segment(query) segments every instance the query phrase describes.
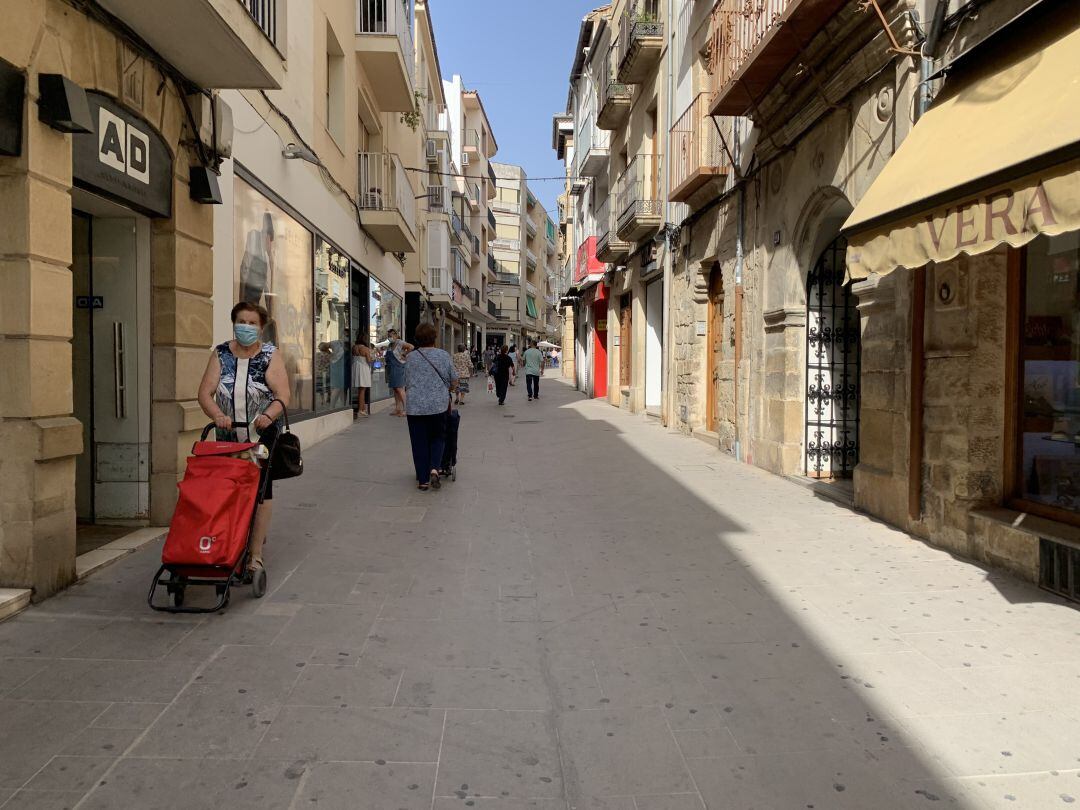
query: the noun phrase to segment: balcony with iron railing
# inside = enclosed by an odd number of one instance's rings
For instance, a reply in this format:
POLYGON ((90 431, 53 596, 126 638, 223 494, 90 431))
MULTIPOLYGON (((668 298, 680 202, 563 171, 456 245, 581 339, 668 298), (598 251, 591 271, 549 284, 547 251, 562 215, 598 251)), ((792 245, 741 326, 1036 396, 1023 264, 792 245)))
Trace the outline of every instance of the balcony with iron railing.
POLYGON ((451 233, 453 238, 456 243, 460 244, 462 239, 463 222, 459 214, 455 211, 451 209, 449 212, 451 224, 451 233))
MULTIPOLYGON (((118 20, 118 24, 140 38, 167 63, 193 84, 205 89, 232 88, 277 89, 284 83, 285 75, 287 0, 172 0, 168 3, 157 3, 144 0, 99 0, 92 4, 78 4, 80 8, 99 6, 118 20)), ((23 22, 44 22, 44 5, 23 0, 3 5, 6 16, 14 15, 18 22, 9 22, 6 37, 16 37, 32 28, 22 27, 23 22)), ((55 22, 50 14, 48 27, 76 25, 75 20, 60 10, 55 22)), ((87 56, 94 47, 88 38, 64 42, 79 42, 80 53, 87 56)), ((62 58, 70 67, 66 72, 71 74, 70 55, 62 58)), ((30 39, 24 47, 39 49, 30 39)), ((57 64, 58 53, 49 64, 57 64)))
POLYGON ((446 186, 440 185, 430 185, 427 190, 427 211, 434 213, 445 213, 447 208, 449 196, 449 190, 446 186))
POLYGON ((664 24, 662 20, 662 0, 635 0, 627 3, 619 22, 617 79, 624 84, 636 84, 644 82, 659 62, 664 42, 664 24))
POLYGON ((481 150, 481 139, 479 131, 475 129, 467 129, 463 134, 463 147, 464 151, 475 154, 479 154, 481 150))
POLYGON ((487 312, 490 317, 494 318, 498 318, 499 310, 494 302, 489 298, 487 301, 487 312))
POLYGON ((608 196, 596 212, 596 221, 599 234, 596 247, 596 258, 605 263, 617 263, 628 257, 632 246, 627 242, 619 238, 617 231, 615 214, 611 209, 612 196, 608 196))
POLYGON ((670 198, 673 202, 686 202, 702 187, 727 175, 729 165, 715 119, 708 114, 709 94, 700 92, 671 128, 670 135, 670 150, 668 159, 670 198))
POLYGON ((776 84, 784 70, 793 62, 833 16, 845 6, 847 0, 719 0, 712 11, 712 43, 709 70, 712 86, 710 113, 714 115, 745 116, 776 84))
POLYGON ((497 272, 497 263, 493 255, 489 253, 487 256, 487 266, 489 273, 494 274, 497 272))
POLYGON ((461 245, 465 248, 469 266, 473 264, 479 256, 479 243, 466 223, 462 222, 461 227, 461 245))
POLYGON ((497 226, 497 221, 492 210, 489 209, 487 212, 487 218, 488 224, 492 232, 494 232, 497 226))
POLYGON ((474 182, 466 180, 465 185, 466 192, 465 195, 470 207, 474 212, 479 210, 481 203, 481 194, 479 186, 474 182))
POLYGON ((417 108, 414 93, 413 67, 415 59, 411 15, 412 4, 394 0, 356 0, 356 42, 355 47, 360 65, 366 74, 380 112, 413 112, 417 108))
POLYGON ((358 154, 358 205, 361 210, 361 221, 364 227, 386 252, 416 252, 416 201, 411 184, 398 156, 388 152, 364 152, 358 154))
POLYGON ((606 80, 601 82, 599 87, 598 108, 596 125, 599 129, 609 131, 616 130, 625 125, 628 120, 633 99, 633 91, 632 87, 616 80, 613 68, 606 80))
POLYGON ((663 223, 664 204, 659 190, 659 157, 651 154, 642 154, 632 158, 618 179, 616 186, 616 225, 619 238, 632 243, 657 230, 663 223))
POLYGON ((608 132, 597 128, 594 123, 594 115, 590 110, 580 122, 575 134, 575 152, 577 167, 575 174, 582 177, 596 177, 606 170, 610 153, 608 132))

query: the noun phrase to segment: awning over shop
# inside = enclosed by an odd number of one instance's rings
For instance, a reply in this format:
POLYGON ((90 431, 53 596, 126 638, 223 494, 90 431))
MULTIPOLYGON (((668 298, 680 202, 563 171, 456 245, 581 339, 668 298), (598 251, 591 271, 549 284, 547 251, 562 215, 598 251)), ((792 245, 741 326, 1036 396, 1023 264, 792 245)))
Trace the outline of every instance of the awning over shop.
POLYGON ((1007 47, 955 69, 938 100, 911 131, 843 226, 849 241, 847 264, 851 278, 949 260, 964 252, 973 256, 1005 243, 1017 248, 1041 234, 1053 235, 1080 229, 1080 4, 1066 2, 1053 14, 1019 32, 1007 47))

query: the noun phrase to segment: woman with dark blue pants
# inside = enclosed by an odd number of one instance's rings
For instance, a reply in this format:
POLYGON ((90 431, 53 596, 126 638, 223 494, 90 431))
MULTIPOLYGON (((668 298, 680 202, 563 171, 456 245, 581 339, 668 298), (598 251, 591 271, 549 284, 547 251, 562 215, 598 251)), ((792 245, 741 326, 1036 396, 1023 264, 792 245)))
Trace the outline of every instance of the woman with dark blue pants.
POLYGON ((418 347, 409 353, 405 362, 406 411, 418 490, 426 491, 430 488, 438 489, 441 485, 440 472, 445 447, 446 421, 452 391, 456 389, 458 377, 450 356, 445 350, 434 348, 437 332, 432 324, 421 324, 416 331, 415 340, 418 347))

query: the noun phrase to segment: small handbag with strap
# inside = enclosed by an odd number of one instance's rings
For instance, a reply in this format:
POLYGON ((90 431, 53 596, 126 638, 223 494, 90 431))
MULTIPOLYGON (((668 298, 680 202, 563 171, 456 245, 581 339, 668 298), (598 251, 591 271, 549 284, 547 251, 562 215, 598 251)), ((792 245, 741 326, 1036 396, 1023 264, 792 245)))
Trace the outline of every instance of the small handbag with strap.
POLYGON ((300 476, 303 471, 303 462, 299 437, 291 433, 286 406, 279 400, 273 400, 281 406, 285 427, 276 440, 270 461, 270 472, 273 480, 280 480, 300 476))

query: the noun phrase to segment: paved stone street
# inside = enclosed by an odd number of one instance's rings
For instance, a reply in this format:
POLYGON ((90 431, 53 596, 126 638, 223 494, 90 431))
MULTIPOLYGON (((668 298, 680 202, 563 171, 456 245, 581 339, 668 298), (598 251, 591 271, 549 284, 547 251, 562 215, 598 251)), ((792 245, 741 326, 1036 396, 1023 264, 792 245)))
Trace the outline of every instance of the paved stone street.
POLYGON ((822 499, 800 486, 731 461, 704 445, 580 396, 562 383, 545 377, 541 400, 529 405, 519 384, 502 410, 484 393, 463 408, 459 481, 427 495, 413 489, 405 421, 380 414, 306 452, 306 476, 280 484, 268 558, 271 592, 261 601, 238 589, 227 612, 201 619, 150 613, 143 600, 160 551, 154 545, 0 626, 0 806, 8 808, 508 808, 626 810, 753 808, 1052 808, 1080 799, 1080 612, 1032 587, 978 568, 822 499))

